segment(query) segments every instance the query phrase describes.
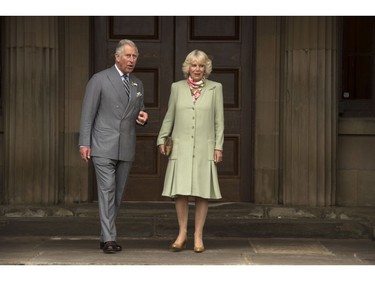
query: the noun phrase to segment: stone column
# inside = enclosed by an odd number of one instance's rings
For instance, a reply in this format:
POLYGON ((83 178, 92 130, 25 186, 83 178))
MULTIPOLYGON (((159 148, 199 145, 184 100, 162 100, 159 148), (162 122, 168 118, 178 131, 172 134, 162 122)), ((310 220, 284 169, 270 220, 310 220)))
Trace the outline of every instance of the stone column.
POLYGON ((281 38, 280 34, 281 24, 281 17, 256 17, 256 60, 255 83, 256 90, 255 105, 255 128, 254 132, 255 136, 254 162, 255 176, 255 203, 260 204, 277 204, 279 201, 279 192, 280 184, 279 180, 280 168, 280 146, 279 148, 280 130, 280 74, 281 38))
POLYGON ((281 128, 282 132, 281 139, 281 161, 282 177, 283 203, 287 205, 327 206, 335 204, 336 171, 337 107, 337 44, 338 38, 337 25, 338 17, 284 17, 282 33, 285 47, 282 79, 283 83, 282 87, 281 128))
POLYGON ((5 34, 3 43, 5 55, 4 68, 5 78, 3 88, 3 93, 5 109, 5 203, 12 204, 41 203, 53 203, 57 201, 57 184, 58 176, 57 153, 59 148, 58 137, 58 40, 57 17, 4 17, 4 28, 5 34))
POLYGON ((89 68, 90 38, 89 17, 64 17, 63 21, 64 31, 64 64, 64 96, 61 100, 61 104, 64 104, 64 111, 61 118, 64 122, 64 130, 61 130, 64 150, 61 156, 64 160, 63 165, 60 169, 60 174, 64 170, 63 177, 64 188, 59 190, 61 199, 66 203, 76 203, 87 202, 91 199, 90 194, 92 188, 89 185, 88 167, 87 163, 80 158, 79 150, 78 146, 80 119, 82 103, 84 97, 86 84, 89 79, 89 68))

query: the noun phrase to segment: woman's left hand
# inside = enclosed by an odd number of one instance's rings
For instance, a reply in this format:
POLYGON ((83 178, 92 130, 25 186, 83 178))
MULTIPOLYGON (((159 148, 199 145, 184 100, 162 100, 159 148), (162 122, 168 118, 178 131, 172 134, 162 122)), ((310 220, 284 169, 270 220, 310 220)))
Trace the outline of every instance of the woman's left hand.
POLYGON ((214 161, 216 164, 222 162, 223 154, 221 150, 214 150, 214 161))

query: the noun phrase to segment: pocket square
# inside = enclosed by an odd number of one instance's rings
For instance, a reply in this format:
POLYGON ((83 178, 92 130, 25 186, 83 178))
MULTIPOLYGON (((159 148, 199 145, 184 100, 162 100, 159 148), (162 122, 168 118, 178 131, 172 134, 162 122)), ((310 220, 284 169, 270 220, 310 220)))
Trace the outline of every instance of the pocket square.
POLYGON ((137 92, 136 96, 139 97, 143 96, 142 95, 142 93, 141 92, 137 92))

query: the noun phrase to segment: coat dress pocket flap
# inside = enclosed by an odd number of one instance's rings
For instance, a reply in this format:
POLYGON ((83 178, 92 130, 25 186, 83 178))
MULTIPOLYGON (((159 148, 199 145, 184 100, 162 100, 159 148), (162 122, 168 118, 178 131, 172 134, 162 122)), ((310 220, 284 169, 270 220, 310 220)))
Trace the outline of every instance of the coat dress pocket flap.
POLYGON ((165 141, 165 152, 167 156, 169 156, 172 150, 173 146, 173 144, 172 137, 167 137, 165 141))

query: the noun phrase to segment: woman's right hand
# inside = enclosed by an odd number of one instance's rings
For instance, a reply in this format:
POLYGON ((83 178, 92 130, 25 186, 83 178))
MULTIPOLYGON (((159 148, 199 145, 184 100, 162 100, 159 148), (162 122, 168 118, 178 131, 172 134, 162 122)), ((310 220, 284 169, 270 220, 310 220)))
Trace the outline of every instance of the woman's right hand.
POLYGON ((160 144, 159 146, 159 150, 160 154, 165 155, 165 145, 164 144, 160 144))

